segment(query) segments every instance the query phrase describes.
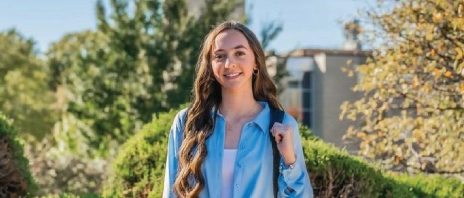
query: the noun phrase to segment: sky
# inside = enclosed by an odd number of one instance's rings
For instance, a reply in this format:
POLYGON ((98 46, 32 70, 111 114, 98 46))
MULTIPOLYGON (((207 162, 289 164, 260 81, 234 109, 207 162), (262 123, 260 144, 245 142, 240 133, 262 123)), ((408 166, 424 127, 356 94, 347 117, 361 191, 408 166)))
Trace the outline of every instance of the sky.
MULTIPOLYGON (((276 40, 271 43, 270 48, 280 52, 286 52, 298 48, 319 48, 336 49, 341 48, 344 40, 341 20, 349 20, 356 16, 357 10, 365 5, 365 0, 246 0, 247 8, 252 4, 252 9, 246 9, 252 20, 250 27, 257 35, 262 28, 262 24, 267 21, 277 20, 283 24, 283 30, 276 40)), ((66 33, 76 32, 96 28, 96 17, 95 6, 96 0, 0 0, 0 31, 4 31, 10 28, 14 28, 28 38, 32 38, 36 41, 38 49, 42 52, 46 51, 50 43, 57 41, 66 33)))

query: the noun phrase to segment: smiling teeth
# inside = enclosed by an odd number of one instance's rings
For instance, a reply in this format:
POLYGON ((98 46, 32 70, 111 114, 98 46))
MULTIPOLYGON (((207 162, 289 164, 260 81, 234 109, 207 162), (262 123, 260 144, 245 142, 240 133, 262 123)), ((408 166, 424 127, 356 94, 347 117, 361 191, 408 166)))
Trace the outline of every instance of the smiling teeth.
POLYGON ((229 74, 225 76, 227 77, 234 77, 239 75, 239 73, 235 73, 237 74, 229 74))

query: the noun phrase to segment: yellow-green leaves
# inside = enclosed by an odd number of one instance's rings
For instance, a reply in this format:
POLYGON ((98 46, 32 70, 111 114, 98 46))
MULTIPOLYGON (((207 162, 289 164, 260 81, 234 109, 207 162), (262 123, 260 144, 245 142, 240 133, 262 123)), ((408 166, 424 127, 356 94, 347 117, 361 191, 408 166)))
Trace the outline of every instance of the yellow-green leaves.
MULTIPOLYGON (((381 9, 386 11, 382 13, 371 12, 369 16, 373 26, 379 28, 365 32, 373 37, 379 38, 376 52, 371 61, 357 67, 356 72, 364 78, 356 86, 357 91, 365 92, 364 98, 354 102, 347 102, 342 105, 342 118, 356 119, 360 125, 347 130, 347 138, 361 139, 360 153, 368 157, 376 158, 380 156, 386 167, 396 166, 403 169, 411 166, 415 170, 427 172, 464 172, 464 155, 460 154, 464 146, 464 39, 464 21, 462 17, 462 2, 450 0, 438 0, 434 1, 420 0, 403 0, 396 3, 391 10, 381 9)), ((379 1, 379 7, 386 5, 379 1)))
POLYGON ((50 78, 48 71, 44 63, 37 54, 32 40, 24 38, 21 34, 14 30, 10 30, 0 34, 0 110, 14 120, 14 125, 17 126, 21 135, 29 134, 39 138, 50 132, 56 119, 54 109, 54 96, 48 85, 50 78))

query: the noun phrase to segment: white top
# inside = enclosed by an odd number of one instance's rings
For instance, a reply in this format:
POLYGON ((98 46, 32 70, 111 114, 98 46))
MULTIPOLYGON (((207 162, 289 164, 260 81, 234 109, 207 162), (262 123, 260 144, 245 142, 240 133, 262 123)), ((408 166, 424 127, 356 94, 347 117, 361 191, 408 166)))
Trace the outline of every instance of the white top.
POLYGON ((236 157, 237 149, 224 149, 224 153, 222 163, 222 194, 221 198, 232 198, 233 196, 233 187, 234 177, 233 179, 234 173, 235 161, 236 157))

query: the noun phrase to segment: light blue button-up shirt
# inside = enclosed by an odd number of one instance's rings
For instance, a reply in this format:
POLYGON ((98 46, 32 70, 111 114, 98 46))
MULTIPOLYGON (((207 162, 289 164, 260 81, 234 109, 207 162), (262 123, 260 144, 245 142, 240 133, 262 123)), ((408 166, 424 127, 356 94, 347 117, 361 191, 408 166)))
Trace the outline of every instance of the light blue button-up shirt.
MULTIPOLYGON (((234 172, 233 193, 233 198, 271 198, 274 196, 273 189, 273 161, 272 146, 269 137, 270 108, 266 102, 258 102, 263 106, 263 110, 252 120, 244 124, 238 146, 234 172)), ((293 126, 294 132, 294 149, 297 156, 297 162, 292 169, 281 165, 281 172, 278 179, 278 184, 279 188, 278 197, 292 197, 313 198, 313 191, 305 165, 300 135, 297 122, 292 116, 285 114, 283 123, 293 126), (294 190, 291 192, 286 188, 288 187, 294 190)), ((225 118, 217 112, 214 131, 206 142, 208 153, 202 168, 202 172, 205 178, 205 187, 199 196, 202 198, 217 198, 221 197, 222 166, 222 161, 224 149, 225 129, 225 118)), ((178 154, 183 137, 183 125, 185 121, 186 108, 177 114, 174 120, 170 131, 164 185, 163 198, 174 197, 173 188, 173 184, 178 171, 178 154)))

